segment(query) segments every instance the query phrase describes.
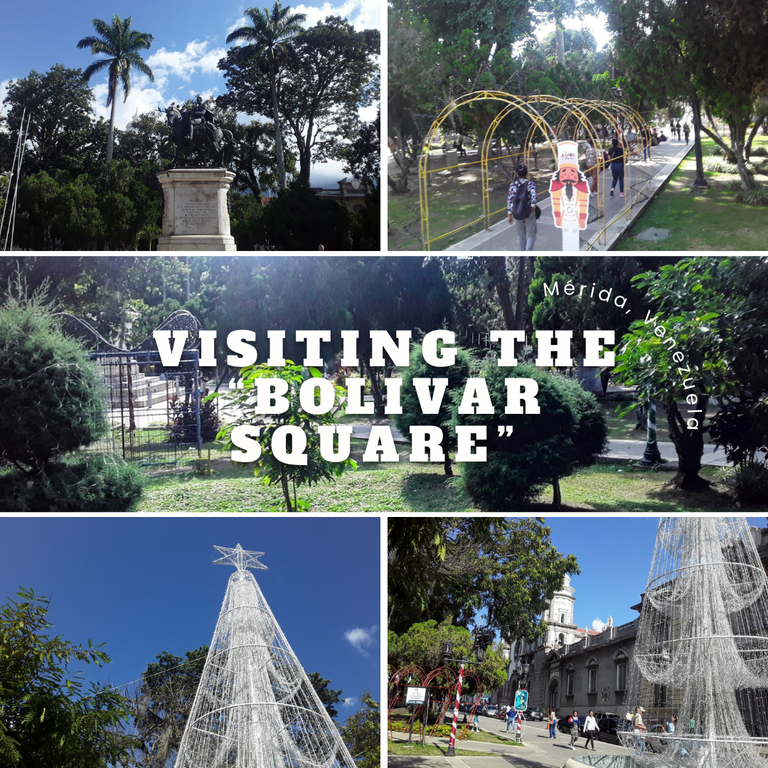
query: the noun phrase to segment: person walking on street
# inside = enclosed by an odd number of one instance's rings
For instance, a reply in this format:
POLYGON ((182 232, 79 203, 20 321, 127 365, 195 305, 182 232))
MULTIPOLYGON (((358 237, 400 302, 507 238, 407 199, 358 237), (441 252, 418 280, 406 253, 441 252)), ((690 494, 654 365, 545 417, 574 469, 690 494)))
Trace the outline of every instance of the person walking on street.
POLYGON ((552 709, 549 716, 549 724, 550 738, 555 740, 556 736, 556 731, 557 721, 556 710, 552 709))
POLYGON ((506 731, 509 732, 510 727, 513 723, 515 715, 515 710, 510 706, 507 712, 507 722, 506 731))
POLYGON ((590 740, 592 744, 592 751, 595 751, 595 742, 594 740, 597 733, 599 733, 599 728, 593 712, 591 709, 584 723, 584 732, 586 737, 585 748, 589 748, 590 740))
POLYGON ((570 748, 575 751, 575 744, 579 737, 579 720, 578 711, 574 711, 572 716, 568 720, 570 727, 570 748))
POLYGON ((537 235, 536 205, 537 201, 536 185, 534 181, 528 179, 528 170, 526 164, 519 164, 516 169, 518 178, 510 184, 508 195, 508 223, 516 226, 518 235, 520 251, 532 251, 537 235))
POLYGON ((479 732, 479 717, 477 711, 475 711, 475 713, 473 721, 473 729, 472 727, 473 732, 479 732))
POLYGON ((645 711, 642 706, 638 706, 632 721, 634 734, 636 739, 637 749, 640 754, 644 753, 646 748, 645 739, 646 726, 644 725, 642 715, 645 711))
POLYGON ((620 144, 618 139, 614 138, 612 141, 612 146, 608 153, 608 158, 611 164, 612 176, 612 183, 610 194, 612 197, 618 181, 620 188, 620 196, 624 198, 624 149, 620 144))
POLYGON ((685 138, 686 145, 687 144, 689 144, 690 127, 687 122, 683 125, 683 131, 685 138))
POLYGON ((678 141, 681 141, 681 127, 679 121, 678 121, 675 128, 677 136, 678 141))

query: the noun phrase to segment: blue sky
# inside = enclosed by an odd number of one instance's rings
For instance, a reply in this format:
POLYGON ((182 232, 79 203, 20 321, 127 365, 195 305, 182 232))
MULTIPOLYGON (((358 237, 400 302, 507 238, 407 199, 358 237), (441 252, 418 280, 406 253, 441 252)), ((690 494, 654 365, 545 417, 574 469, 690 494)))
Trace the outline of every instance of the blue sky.
MULTIPOLYGON (((122 129, 135 113, 163 108, 172 101, 183 101, 198 94, 215 97, 224 91, 224 78, 215 65, 225 55, 227 34, 244 24, 243 11, 249 7, 273 6, 272 0, 262 0, 251 5, 240 0, 165 2, 133 0, 127 5, 111 5, 95 0, 88 0, 71 5, 54 0, 37 0, 29 6, 23 3, 13 3, 4 14, 3 41, 0 47, 0 103, 4 97, 8 81, 27 76, 32 69, 45 73, 56 63, 83 69, 96 59, 88 49, 80 50, 75 46, 79 40, 94 33, 90 20, 97 18, 109 23, 115 13, 122 18, 132 16, 132 28, 154 35, 154 44, 143 56, 155 75, 154 84, 138 72, 132 73, 132 90, 125 104, 120 94, 117 106, 116 124, 122 129)), ((307 15, 306 25, 311 26, 330 15, 339 15, 347 19, 358 29, 381 27, 381 4, 376 0, 336 0, 332 2, 291 3, 292 10, 307 15)), ((314 167, 312 185, 336 188, 336 181, 344 177, 341 162, 314 167)), ((96 116, 110 117, 106 106, 107 72, 92 78, 96 116)), ((375 107, 362 111, 363 119, 375 118, 375 107)))
MULTIPOLYGON (((608 517, 602 515, 587 517, 548 517, 545 522, 552 530, 551 541, 563 554, 575 554, 582 574, 572 577, 571 585, 575 590, 574 620, 578 626, 598 629, 611 615, 615 626, 634 620, 639 615, 629 607, 637 604, 645 589, 652 558, 659 518, 653 517, 608 517)), ((748 526, 765 527, 766 517, 747 518, 748 526)))
POLYGON ((22 587, 33 588, 38 595, 52 595, 49 618, 55 625, 51 632, 75 643, 104 642, 113 662, 101 669, 83 664, 86 679, 118 685, 134 680, 163 650, 179 656, 211 641, 232 567, 212 564, 220 555, 213 547, 218 545, 266 552, 259 560, 270 569, 253 571, 265 597, 305 671, 332 679, 332 689, 341 689, 346 706, 338 706, 340 723, 360 708, 358 696, 367 689, 380 701, 380 629, 379 518, 346 518, 91 518, 0 518, 0 605, 22 587))

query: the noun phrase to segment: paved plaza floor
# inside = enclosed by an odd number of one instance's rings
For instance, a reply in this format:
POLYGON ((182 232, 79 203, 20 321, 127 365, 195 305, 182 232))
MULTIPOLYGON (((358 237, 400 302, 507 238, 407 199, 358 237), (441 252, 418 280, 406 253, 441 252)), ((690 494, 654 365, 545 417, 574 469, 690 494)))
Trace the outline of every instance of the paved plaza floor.
MULTIPOLYGON (((596 218, 597 210, 593 205, 590 214, 591 221, 581 235, 582 251, 586 245, 607 222, 614 222, 608 227, 604 242, 594 244, 594 250, 609 250, 639 216, 663 184, 692 148, 694 144, 668 140, 652 150, 652 159, 648 161, 633 159, 626 165, 625 172, 626 197, 620 198, 618 187, 613 197, 608 194, 612 178, 611 169, 607 168, 601 175, 600 184, 605 186, 605 200, 604 217, 596 218)), ((492 224, 490 228, 469 237, 449 247, 446 251, 483 252, 505 252, 518 251, 519 243, 515 225, 510 225, 505 216, 492 224)), ((534 250, 546 252, 557 252, 562 250, 562 233, 554 224, 549 196, 538 204, 542 210, 534 250)), ((644 249, 639 242, 638 250, 644 249)), ((539 189, 539 195, 545 190, 539 189)))
MULTIPOLYGON (((523 747, 495 743, 469 742, 457 742, 457 748, 482 752, 492 752, 495 756, 460 756, 448 758, 442 756, 430 757, 392 755, 388 757, 388 765, 393 768, 427 768, 431 766, 445 768, 452 766, 459 768, 508 768, 513 765, 519 768, 563 768, 569 759, 585 755, 623 755, 627 753, 620 745, 597 741, 595 753, 584 748, 585 739, 580 738, 574 750, 569 747, 570 736, 559 732, 555 740, 549 739, 548 731, 544 723, 530 721, 526 723, 526 727, 523 737, 523 747)), ((481 716, 479 722, 481 730, 506 737, 506 725, 503 721, 481 716)), ((427 737, 427 741, 447 747, 448 737, 432 738, 427 737)), ((393 733, 396 740, 407 741, 407 733, 393 733)), ((576 766, 575 762, 568 767, 576 766)))

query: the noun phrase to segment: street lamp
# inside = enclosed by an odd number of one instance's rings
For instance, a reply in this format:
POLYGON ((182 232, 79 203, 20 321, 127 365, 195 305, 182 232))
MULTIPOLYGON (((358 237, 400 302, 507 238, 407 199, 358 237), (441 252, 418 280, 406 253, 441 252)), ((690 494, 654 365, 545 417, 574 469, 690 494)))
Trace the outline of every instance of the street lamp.
POLYGON ((611 86, 611 90, 614 97, 618 100, 622 99, 623 93, 623 89, 620 87, 615 86, 611 86))

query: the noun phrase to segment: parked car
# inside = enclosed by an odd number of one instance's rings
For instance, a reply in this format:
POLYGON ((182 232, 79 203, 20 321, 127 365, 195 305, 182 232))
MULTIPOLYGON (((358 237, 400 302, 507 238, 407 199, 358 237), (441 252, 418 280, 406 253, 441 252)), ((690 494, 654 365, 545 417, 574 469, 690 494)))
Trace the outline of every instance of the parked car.
POLYGON ((602 735, 603 734, 616 735, 618 731, 624 730, 622 721, 616 717, 604 717, 598 720, 598 727, 602 735))
POLYGON ((543 721, 544 718, 544 714, 540 707, 536 706, 529 707, 524 713, 525 720, 539 721, 543 721))
POLYGON ((482 714, 483 714, 489 717, 496 717, 498 713, 498 707, 495 705, 487 705, 483 710, 482 714))

